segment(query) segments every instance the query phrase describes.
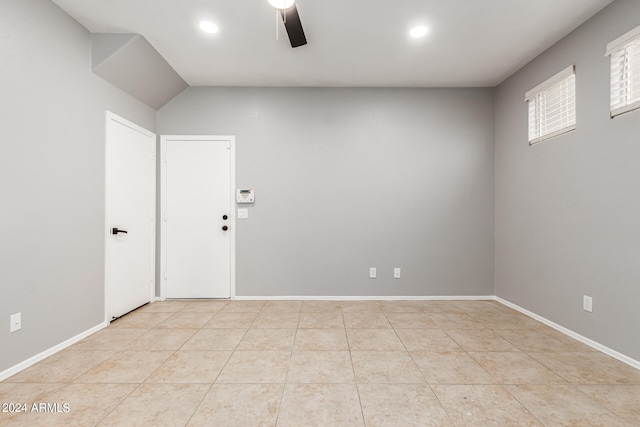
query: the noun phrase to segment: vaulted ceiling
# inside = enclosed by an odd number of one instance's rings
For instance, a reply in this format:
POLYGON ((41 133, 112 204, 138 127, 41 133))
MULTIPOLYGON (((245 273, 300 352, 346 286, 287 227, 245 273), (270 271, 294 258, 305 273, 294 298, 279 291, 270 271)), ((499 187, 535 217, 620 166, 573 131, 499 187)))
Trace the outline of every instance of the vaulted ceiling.
POLYGON ((332 86, 415 87, 476 87, 496 85, 613 1, 610 0, 297 0, 296 3, 308 41, 307 45, 292 49, 276 10, 265 0, 51 0, 93 33, 138 33, 145 37, 190 86, 332 86), (426 25, 429 30, 424 38, 411 38, 408 30, 417 25, 426 25), (220 30, 214 34, 203 33, 199 28, 199 22, 205 20, 215 23, 220 30))

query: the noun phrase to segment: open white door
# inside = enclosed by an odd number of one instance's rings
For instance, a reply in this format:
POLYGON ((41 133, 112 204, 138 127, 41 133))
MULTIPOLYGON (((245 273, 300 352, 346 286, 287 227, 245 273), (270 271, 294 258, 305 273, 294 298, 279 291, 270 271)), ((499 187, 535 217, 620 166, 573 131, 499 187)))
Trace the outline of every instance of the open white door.
POLYGON ((235 210, 232 201, 232 189, 234 185, 233 160, 234 136, 162 136, 162 205, 163 209, 162 248, 162 260, 163 296, 167 298, 230 298, 233 279, 233 245, 235 233, 235 210))
POLYGON ((150 301, 155 293, 155 209, 156 169, 155 164, 156 142, 155 134, 112 113, 107 112, 106 123, 106 216, 105 277, 106 320, 110 321, 150 301))

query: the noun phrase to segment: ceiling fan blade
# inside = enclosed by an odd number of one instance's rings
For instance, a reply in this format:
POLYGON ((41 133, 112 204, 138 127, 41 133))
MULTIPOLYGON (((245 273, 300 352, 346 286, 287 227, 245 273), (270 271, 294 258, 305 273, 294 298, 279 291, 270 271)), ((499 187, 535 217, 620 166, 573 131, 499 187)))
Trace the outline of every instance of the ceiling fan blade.
POLYGON ((298 11, 295 4, 289 8, 280 11, 292 48, 302 46, 307 44, 307 42, 298 11))

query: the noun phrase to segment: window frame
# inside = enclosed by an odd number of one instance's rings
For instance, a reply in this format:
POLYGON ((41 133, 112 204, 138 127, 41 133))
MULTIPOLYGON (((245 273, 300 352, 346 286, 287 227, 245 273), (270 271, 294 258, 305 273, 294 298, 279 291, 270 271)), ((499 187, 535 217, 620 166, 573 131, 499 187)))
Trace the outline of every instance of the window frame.
POLYGON ((576 78, 575 65, 571 65, 525 93, 525 100, 528 104, 528 138, 530 146, 572 131, 576 129, 577 118, 576 95, 576 78), (547 100, 547 93, 557 89, 557 86, 563 84, 570 85, 570 87, 564 89, 560 86, 559 90, 563 90, 567 93, 560 93, 560 98, 556 101, 559 105, 552 108, 544 106, 547 100), (543 131, 542 127, 552 113, 556 113, 561 115, 560 122, 562 126, 549 131, 543 131), (574 118, 563 125, 565 115, 574 118), (535 135, 531 134, 535 128, 535 135))
POLYGON ((610 72, 610 117, 614 118, 620 115, 640 108, 640 25, 609 43, 606 51, 605 56, 610 56, 611 65, 610 72), (613 95, 616 90, 626 92, 627 101, 614 103, 615 100, 619 100, 626 95, 613 95), (623 63, 634 61, 629 67, 624 67, 623 63), (626 72, 628 74, 625 78, 622 74, 626 72), (618 71, 621 74, 616 75, 614 71, 618 71))

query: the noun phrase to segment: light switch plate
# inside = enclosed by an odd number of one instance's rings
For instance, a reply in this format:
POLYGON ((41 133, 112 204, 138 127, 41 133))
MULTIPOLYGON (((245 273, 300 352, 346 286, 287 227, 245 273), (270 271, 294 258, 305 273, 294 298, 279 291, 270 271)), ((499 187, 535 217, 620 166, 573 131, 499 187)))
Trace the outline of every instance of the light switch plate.
POLYGON ((401 268, 397 267, 399 268, 394 268, 394 278, 399 279, 401 278, 401 268))
POLYGON ((237 218, 240 219, 247 219, 248 217, 248 209, 241 208, 237 210, 237 218))
POLYGON ((369 275, 369 277, 373 279, 376 278, 377 275, 376 268, 370 268, 369 275))

